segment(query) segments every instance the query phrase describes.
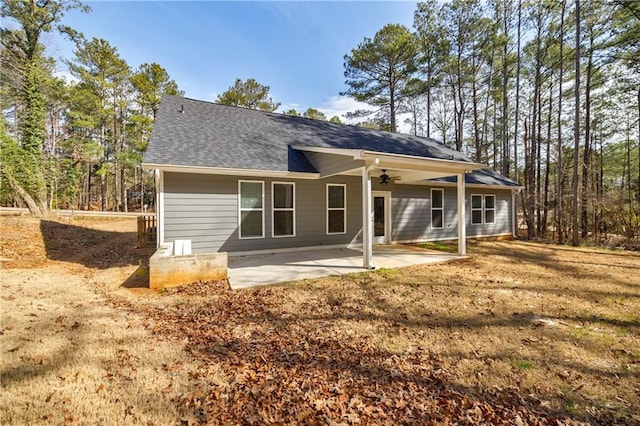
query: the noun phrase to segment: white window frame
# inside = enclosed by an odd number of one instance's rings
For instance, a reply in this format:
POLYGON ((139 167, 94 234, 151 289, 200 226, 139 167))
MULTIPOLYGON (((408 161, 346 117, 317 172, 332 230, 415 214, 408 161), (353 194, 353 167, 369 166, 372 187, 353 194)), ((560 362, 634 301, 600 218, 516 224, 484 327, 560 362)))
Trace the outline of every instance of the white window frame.
POLYGON ((483 225, 485 216, 484 213, 484 196, 481 194, 471 194, 470 205, 471 216, 470 219, 471 225, 474 226, 483 225), (474 222, 473 219, 473 213, 476 211, 480 211, 480 222, 474 222), (476 197, 480 197, 480 207, 473 207, 473 198, 476 197))
POLYGON ((495 194, 485 194, 483 198, 483 220, 485 224, 495 224, 496 222, 496 198, 495 194), (487 197, 493 197, 493 208, 487 208, 486 205, 486 201, 487 197), (493 211, 493 221, 489 223, 486 219, 486 212, 489 211, 493 211))
POLYGON ((238 180, 238 235, 239 239, 261 239, 265 238, 265 216, 264 212, 265 208, 265 191, 264 193, 265 182, 257 180, 238 180), (261 213, 262 219, 262 232, 261 236, 243 237, 241 228, 242 224, 242 212, 247 211, 258 211, 258 209, 261 213), (241 191, 242 183, 261 183, 261 190, 262 206, 260 209, 254 208, 242 208, 242 196, 241 191))
POLYGON ((431 188, 430 197, 431 195, 430 202, 430 229, 444 229, 444 217, 445 219, 444 212, 444 188, 431 188), (433 207, 433 195, 434 191, 440 191, 442 195, 441 197, 442 203, 442 207, 433 207), (441 211, 441 215, 442 219, 441 222, 441 226, 437 227, 433 226, 433 211, 441 211))
POLYGON ((273 181, 271 186, 272 192, 271 202, 272 230, 272 238, 290 238, 296 236, 296 216, 295 207, 296 203, 295 186, 295 182, 289 182, 273 181), (292 230, 294 232, 290 235, 275 235, 275 212, 280 211, 286 212, 291 210, 292 214, 293 226, 292 230), (292 202, 293 208, 275 208, 275 185, 290 185, 292 188, 292 194, 293 198, 292 202))
POLYGON ((326 186, 326 235, 337 235, 346 234, 347 228, 347 184, 335 184, 327 183, 326 186), (343 232, 329 232, 329 211, 337 211, 342 209, 344 218, 343 225, 343 232), (343 187, 343 207, 339 208, 329 208, 329 187, 343 187))

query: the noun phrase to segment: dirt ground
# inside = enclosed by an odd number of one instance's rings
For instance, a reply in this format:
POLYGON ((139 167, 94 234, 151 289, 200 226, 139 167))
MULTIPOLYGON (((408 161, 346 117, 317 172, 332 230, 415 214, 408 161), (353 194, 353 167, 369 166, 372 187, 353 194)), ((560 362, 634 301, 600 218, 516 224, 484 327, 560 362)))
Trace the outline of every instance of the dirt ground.
POLYGON ((150 249, 135 248, 135 220, 38 220, 26 218, 2 218, 0 241, 1 274, 0 374, 0 424, 67 423, 140 424, 210 423, 481 424, 640 424, 640 257, 638 253, 515 242, 488 242, 469 244, 469 260, 308 280, 280 286, 233 292, 223 283, 202 283, 158 293, 143 288, 150 249))

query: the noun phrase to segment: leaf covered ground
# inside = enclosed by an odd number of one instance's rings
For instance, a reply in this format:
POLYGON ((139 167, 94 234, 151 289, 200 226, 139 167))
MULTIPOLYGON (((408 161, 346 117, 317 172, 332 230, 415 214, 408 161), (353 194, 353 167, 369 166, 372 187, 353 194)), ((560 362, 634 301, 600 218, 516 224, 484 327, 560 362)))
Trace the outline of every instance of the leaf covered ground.
MULTIPOLYGON (((167 375, 176 380, 167 410, 176 423, 327 424, 640 424, 640 257, 637 253, 564 247, 518 242, 486 242, 470 245, 471 258, 453 263, 374 271, 243 291, 230 291, 225 282, 205 282, 157 293, 129 287, 145 274, 144 257, 135 247, 135 235, 101 222, 68 224, 56 222, 40 227, 40 243, 34 242, 16 266, 24 268, 33 252, 45 257, 35 268, 56 267, 63 285, 82 286, 107 301, 110 308, 129 320, 129 326, 146 333, 156 352, 178 348, 182 355, 160 362, 135 351, 127 351, 142 365, 155 367, 160 381, 167 375), (94 244, 75 254, 63 236, 72 231, 81 236, 83 227, 94 244)), ((140 386, 163 391, 142 374, 140 386)), ((140 416, 127 418, 141 423, 148 411, 136 409, 140 416)), ((116 351, 111 368, 106 360, 105 370, 119 368, 116 351)), ((3 296, 16 289, 3 281, 3 296)), ((38 380, 38 373, 22 380, 38 380)), ((82 423, 82 413, 71 417, 82 423)), ((3 391, 13 384, 2 381, 3 391)), ((33 404, 48 404, 35 398, 33 404)))

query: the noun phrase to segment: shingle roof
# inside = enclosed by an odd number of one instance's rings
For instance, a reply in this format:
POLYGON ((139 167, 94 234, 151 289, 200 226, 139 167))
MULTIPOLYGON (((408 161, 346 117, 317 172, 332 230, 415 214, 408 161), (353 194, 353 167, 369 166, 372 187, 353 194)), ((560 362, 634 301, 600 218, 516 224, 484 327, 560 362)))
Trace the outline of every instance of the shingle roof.
POLYGON ((182 166, 211 167, 276 171, 317 172, 302 152, 297 151, 291 147, 313 147, 355 149, 465 162, 473 162, 469 158, 433 139, 402 134, 392 133, 298 117, 228 106, 164 94, 156 119, 152 136, 143 163, 182 166))
MULTIPOLYGON (((471 173, 467 173, 465 176, 465 184, 472 184, 493 185, 498 186, 519 187, 520 184, 489 168, 476 170, 471 173)), ((453 176, 441 178, 433 179, 429 181, 455 183, 457 177, 453 176)))

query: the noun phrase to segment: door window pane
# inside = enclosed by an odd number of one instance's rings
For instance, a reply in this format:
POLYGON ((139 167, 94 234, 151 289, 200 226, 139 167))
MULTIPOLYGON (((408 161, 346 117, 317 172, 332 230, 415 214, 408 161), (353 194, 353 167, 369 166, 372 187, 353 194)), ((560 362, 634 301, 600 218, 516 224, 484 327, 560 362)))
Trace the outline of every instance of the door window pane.
POLYGON ((374 197, 373 210, 374 208, 374 236, 381 237, 385 235, 385 197, 374 197))

